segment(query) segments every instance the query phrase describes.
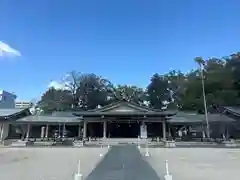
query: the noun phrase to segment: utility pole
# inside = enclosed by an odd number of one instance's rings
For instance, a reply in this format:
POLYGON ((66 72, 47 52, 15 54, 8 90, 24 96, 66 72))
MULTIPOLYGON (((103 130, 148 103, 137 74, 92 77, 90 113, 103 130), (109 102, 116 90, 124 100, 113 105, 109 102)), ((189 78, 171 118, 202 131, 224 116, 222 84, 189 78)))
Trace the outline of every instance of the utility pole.
POLYGON ((207 138, 210 139, 210 130, 208 118, 207 104, 206 99, 205 88, 204 79, 203 70, 204 60, 203 62, 202 58, 195 58, 195 60, 199 65, 200 72, 201 76, 202 89, 204 105, 205 119, 207 128, 206 126, 206 128, 207 138))

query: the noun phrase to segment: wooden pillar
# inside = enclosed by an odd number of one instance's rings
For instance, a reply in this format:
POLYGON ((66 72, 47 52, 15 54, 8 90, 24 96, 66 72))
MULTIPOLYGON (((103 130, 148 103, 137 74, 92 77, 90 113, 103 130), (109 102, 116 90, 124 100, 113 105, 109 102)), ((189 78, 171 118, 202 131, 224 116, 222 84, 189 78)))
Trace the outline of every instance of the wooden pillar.
POLYGON ((49 125, 47 123, 45 133, 45 138, 48 138, 49 125))
POLYGON ((65 122, 63 125, 62 138, 66 137, 65 136, 66 131, 66 127, 65 122))
POLYGON ((162 123, 162 127, 163 135, 163 140, 166 140, 166 122, 165 119, 162 123))
POLYGON ((79 123, 78 128, 78 138, 80 138, 81 132, 81 125, 79 123))
POLYGON ((43 125, 41 128, 41 135, 40 136, 42 140, 44 138, 45 130, 46 129, 43 125))
POLYGON ((143 122, 142 120, 142 123, 140 129, 140 134, 141 138, 146 138, 147 140, 148 136, 147 125, 144 120, 143 122))
POLYGON ((106 139, 107 135, 107 122, 108 121, 104 120, 103 127, 103 138, 106 139))
POLYGON ((61 138, 61 124, 59 124, 58 129, 58 138, 61 138))
POLYGON ((30 123, 29 125, 28 123, 27 128, 26 141, 28 141, 30 133, 30 123))
POLYGON ((226 131, 225 129, 226 133, 226 138, 228 141, 230 136, 229 133, 229 128, 227 123, 226 122, 225 127, 226 131))
POLYGON ((1 126, 0 136, 0 140, 3 141, 4 139, 3 140, 4 128, 4 123, 2 123, 1 126))
POLYGON ((87 136, 87 122, 84 120, 83 134, 83 138, 86 138, 87 136))
POLYGON ((168 130, 168 136, 171 137, 172 136, 171 131, 171 127, 169 125, 168 130))
POLYGON ((201 126, 202 132, 202 138, 205 139, 206 137, 205 130, 205 126, 202 122, 201 126))

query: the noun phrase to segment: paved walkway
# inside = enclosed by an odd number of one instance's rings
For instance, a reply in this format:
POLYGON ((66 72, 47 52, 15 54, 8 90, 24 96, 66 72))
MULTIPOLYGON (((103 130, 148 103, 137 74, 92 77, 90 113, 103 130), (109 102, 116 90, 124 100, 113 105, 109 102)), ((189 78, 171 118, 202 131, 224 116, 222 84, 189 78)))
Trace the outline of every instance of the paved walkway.
POLYGON ((160 180, 156 173, 148 163, 143 158, 136 146, 131 145, 127 145, 125 146, 116 146, 112 147, 95 169, 89 175, 86 179, 87 180, 160 180))

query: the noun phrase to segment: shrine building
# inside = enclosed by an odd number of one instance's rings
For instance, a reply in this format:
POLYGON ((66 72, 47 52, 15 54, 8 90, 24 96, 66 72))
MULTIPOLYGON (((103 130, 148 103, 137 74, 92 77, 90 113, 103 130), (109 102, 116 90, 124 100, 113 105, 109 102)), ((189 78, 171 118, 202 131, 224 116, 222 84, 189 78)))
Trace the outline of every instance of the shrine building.
MULTIPOLYGON (((154 137, 158 137, 165 140, 169 134, 175 134, 176 127, 184 126, 199 127, 206 127, 205 115, 201 114, 172 111, 163 111, 150 108, 129 102, 125 100, 121 100, 117 102, 103 107, 85 111, 68 111, 56 112, 46 115, 42 115, 32 112, 31 108, 21 109, 0 109, 0 140, 3 141, 7 139, 19 139, 22 132, 26 132, 26 139, 33 138, 43 138, 48 139, 53 137, 56 130, 63 136, 65 135, 60 132, 67 132, 67 137, 78 137, 82 136, 84 138, 92 137, 103 138, 137 138, 138 136, 142 138, 154 137)), ((225 114, 209 114, 209 121, 210 127, 217 127, 217 134, 228 133, 228 129, 235 121, 234 117, 230 117, 225 114)))

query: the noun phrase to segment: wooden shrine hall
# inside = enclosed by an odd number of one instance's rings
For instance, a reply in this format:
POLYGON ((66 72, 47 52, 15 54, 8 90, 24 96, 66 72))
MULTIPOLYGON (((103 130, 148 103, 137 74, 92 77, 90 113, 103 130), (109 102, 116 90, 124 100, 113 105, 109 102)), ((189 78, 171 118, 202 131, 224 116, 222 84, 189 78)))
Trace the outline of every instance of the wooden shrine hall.
MULTIPOLYGON (((85 138, 89 137, 104 138, 137 138, 138 136, 142 138, 154 137, 158 137, 165 139, 173 126, 191 124, 205 126, 205 119, 203 115, 185 113, 177 113, 177 111, 163 111, 150 108, 129 102, 125 100, 121 100, 117 102, 103 107, 87 111, 70 111, 54 112, 50 114, 41 115, 36 113, 33 108, 25 109, 16 109, 0 110, 0 140, 2 141, 6 139, 18 139, 25 135, 25 139, 34 138, 40 138, 49 139, 54 137, 58 133, 57 137, 73 137, 71 138, 80 137, 85 138)), ((217 114, 219 115, 209 115, 210 124, 222 125, 224 133, 226 125, 234 121, 234 119, 227 116, 217 114)))

